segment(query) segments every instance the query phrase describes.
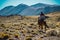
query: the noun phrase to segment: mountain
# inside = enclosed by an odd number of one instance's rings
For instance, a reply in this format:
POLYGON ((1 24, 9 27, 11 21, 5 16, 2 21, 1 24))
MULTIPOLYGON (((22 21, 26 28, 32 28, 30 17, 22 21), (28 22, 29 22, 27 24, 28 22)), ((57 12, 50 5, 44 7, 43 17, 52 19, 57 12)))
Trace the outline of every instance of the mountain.
POLYGON ((37 7, 41 8, 40 7, 42 8, 43 7, 49 6, 51 5, 40 3, 36 3, 38 4, 31 5, 31 7, 39 8, 37 7))
POLYGON ((23 4, 19 4, 19 5, 15 7, 10 11, 12 12, 7 12, 11 15, 18 15, 20 12, 29 7, 28 5, 23 4))
POLYGON ((47 4, 37 3, 39 4, 32 5, 21 12, 20 15, 29 16, 34 15, 38 15, 42 10, 43 12, 43 9, 47 6, 49 6, 47 4))
POLYGON ((38 15, 40 12, 41 10, 42 12, 43 8, 38 8, 31 7, 27 8, 20 13, 20 15, 29 16, 34 15, 38 15))
POLYGON ((12 10, 9 10, 7 9, 7 7, 3 8, 3 9, 6 9, 6 10, 2 10, 2 12, 0 12, 2 14, 2 16, 18 15, 18 13, 20 13, 22 10, 24 10, 25 8, 28 8, 29 6, 24 4, 19 4, 19 5, 17 5, 16 7, 13 8, 8 8, 12 10), (5 11, 7 11, 6 13, 5 11), (8 11, 7 10, 8 10, 8 11))
POLYGON ((1 10, 0 11, 0 15, 2 16, 6 14, 7 12, 7 15, 9 11, 15 7, 13 6, 8 6, 6 7, 1 10))
POLYGON ((33 13, 37 10, 36 9, 32 7, 28 7, 30 8, 27 8, 20 13, 20 15, 32 15, 36 13, 33 13))
POLYGON ((39 3, 38 4, 32 5, 28 8, 22 11, 20 15, 27 15, 25 16, 29 15, 27 16, 32 15, 38 15, 42 12, 46 14, 47 13, 55 12, 60 11, 60 5, 51 5, 39 3), (31 9, 31 7, 32 7, 32 8, 31 9))
POLYGON ((24 4, 20 4, 16 6, 8 6, 4 8, 1 10, 0 11, 0 15, 3 16, 5 16, 16 15, 29 16, 34 15, 38 15, 42 12, 46 14, 47 13, 55 12, 60 11, 60 5, 52 5, 40 3, 35 4, 30 6, 24 4))
POLYGON ((49 6, 45 7, 43 12, 46 13, 48 13, 60 11, 60 6, 56 5, 51 5, 53 6, 49 6))

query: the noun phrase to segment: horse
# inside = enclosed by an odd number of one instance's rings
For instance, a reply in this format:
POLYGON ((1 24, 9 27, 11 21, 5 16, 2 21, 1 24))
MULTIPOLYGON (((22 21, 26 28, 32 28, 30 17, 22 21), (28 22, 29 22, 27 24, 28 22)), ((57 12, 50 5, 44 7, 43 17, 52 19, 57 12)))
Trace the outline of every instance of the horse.
MULTIPOLYGON (((47 21, 41 20, 40 21, 38 17, 38 21, 39 29, 41 29, 43 32, 43 26, 44 28, 46 33, 46 28, 49 28, 46 22, 47 21)), ((46 16, 44 17, 48 18, 50 17, 46 16)))

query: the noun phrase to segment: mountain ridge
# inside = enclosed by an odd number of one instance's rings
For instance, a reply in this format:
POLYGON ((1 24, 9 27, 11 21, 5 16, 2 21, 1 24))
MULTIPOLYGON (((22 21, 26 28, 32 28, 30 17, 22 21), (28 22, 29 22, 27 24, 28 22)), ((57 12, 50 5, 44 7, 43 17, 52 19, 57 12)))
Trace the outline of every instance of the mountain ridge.
MULTIPOLYGON (((10 8, 10 9, 6 7, 1 10, 0 11, 0 15, 3 16, 4 16, 17 15, 27 16, 32 15, 39 15, 41 11, 42 12, 46 14, 47 13, 49 13, 59 11, 60 11, 60 5, 51 5, 40 3, 39 3, 29 6, 25 4, 20 4, 16 6, 10 6, 13 8, 10 8), (5 11, 6 11, 6 12, 5 13, 5 11)), ((9 6, 8 5, 8 7, 9 7, 9 6)))

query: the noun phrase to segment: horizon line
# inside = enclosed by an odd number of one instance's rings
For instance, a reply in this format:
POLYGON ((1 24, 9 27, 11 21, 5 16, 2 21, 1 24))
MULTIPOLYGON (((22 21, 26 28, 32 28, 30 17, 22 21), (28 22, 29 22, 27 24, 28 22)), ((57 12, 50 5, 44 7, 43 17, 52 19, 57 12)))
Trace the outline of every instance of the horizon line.
MULTIPOLYGON (((12 6, 17 6, 21 4, 25 4, 23 3, 21 3, 17 5, 9 5, 2 8, 0 10, 4 9, 5 7, 12 6)), ((60 6, 59 4, 54 4, 44 3, 40 3, 42 4, 51 5, 55 5, 60 6)), ((24 5, 30 6, 38 4, 39 3, 37 3, 30 5, 26 4, 24 5)))

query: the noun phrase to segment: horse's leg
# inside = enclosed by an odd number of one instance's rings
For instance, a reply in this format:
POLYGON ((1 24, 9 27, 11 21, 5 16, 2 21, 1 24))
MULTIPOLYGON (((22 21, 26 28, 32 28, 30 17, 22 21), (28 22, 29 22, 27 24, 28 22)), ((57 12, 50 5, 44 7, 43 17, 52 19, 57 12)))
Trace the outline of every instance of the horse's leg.
POLYGON ((43 31, 43 25, 39 26, 41 27, 41 31, 43 31))
POLYGON ((39 25, 38 29, 40 30, 40 22, 38 20, 38 25, 39 25))
POLYGON ((43 26, 41 24, 40 27, 39 31, 42 32, 43 32, 43 26))
POLYGON ((45 27, 45 32, 47 29, 46 28, 49 28, 47 24, 46 23, 45 21, 44 23, 45 27))
POLYGON ((39 24, 39 28, 41 31, 41 24, 39 24))
POLYGON ((45 21, 45 25, 48 29, 49 28, 46 22, 45 21))
POLYGON ((40 30, 40 26, 39 24, 39 28, 40 30))
POLYGON ((46 31, 46 25, 45 27, 45 33, 46 31))

